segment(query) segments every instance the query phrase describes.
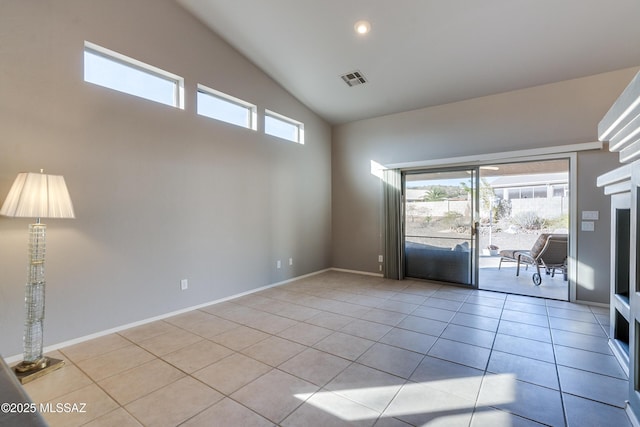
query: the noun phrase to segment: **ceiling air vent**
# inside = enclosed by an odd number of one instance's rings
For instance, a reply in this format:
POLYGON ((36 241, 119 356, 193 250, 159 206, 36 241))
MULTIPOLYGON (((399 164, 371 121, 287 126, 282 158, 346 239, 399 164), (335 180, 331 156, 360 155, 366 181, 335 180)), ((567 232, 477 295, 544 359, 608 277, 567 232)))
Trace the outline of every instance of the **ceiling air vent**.
POLYGON ((354 72, 347 73, 341 76, 342 80, 350 87, 366 83, 367 81, 363 75, 360 71, 352 71, 354 72))

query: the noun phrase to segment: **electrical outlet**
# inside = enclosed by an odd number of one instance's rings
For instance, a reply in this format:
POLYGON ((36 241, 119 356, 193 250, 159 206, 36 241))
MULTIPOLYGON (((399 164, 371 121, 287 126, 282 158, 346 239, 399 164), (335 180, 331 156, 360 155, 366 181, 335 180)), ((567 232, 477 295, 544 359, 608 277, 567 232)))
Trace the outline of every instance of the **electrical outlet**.
POLYGON ((289 258, 289 266, 292 266, 293 264, 293 258, 289 258))
POLYGON ((276 262, 277 269, 280 269, 281 267, 281 260, 277 260, 277 264, 276 262))
POLYGON ((186 279, 182 279, 180 282, 180 287, 182 291, 187 290, 188 288, 188 280, 186 279))

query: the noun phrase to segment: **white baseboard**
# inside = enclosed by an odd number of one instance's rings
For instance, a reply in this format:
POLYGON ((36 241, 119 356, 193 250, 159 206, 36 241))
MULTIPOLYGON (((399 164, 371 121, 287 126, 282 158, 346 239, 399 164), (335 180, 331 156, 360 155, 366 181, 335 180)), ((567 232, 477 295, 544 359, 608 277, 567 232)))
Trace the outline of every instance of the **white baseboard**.
MULTIPOLYGON (((188 307, 160 315, 131 323, 126 324, 66 341, 48 346, 44 347, 43 352, 46 353, 114 333, 156 321, 161 320, 188 312, 237 298, 257 292, 289 283, 302 279, 320 274, 332 270, 331 268, 321 270, 278 282, 233 295, 193 306, 188 307)), ((8 365, 22 360, 23 355, 19 354, 3 358, 8 365)))
POLYGON ((345 269, 339 268, 330 268, 329 270, 333 271, 349 273, 356 274, 371 276, 378 277, 384 277, 383 274, 379 273, 375 273, 362 271, 345 269))
POLYGON ((609 307, 609 304, 596 302, 589 301, 583 300, 574 300, 576 301, 571 301, 574 303, 584 305, 600 307, 607 308, 609 307))

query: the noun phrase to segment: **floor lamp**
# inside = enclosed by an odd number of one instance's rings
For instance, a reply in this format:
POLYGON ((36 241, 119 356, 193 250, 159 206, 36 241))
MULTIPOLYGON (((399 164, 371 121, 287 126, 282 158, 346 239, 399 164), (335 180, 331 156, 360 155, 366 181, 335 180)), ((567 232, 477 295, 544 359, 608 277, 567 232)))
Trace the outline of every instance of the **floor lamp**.
POLYGON ((75 218, 74 210, 63 176, 48 175, 41 173, 19 173, 0 211, 0 215, 12 217, 22 217, 35 218, 37 222, 29 225, 29 251, 28 280, 25 287, 25 307, 26 315, 23 342, 24 350, 23 361, 13 368, 18 378, 24 384, 62 366, 64 362, 58 359, 48 358, 43 355, 43 324, 45 308, 45 269, 46 225, 40 222, 40 218, 75 218))

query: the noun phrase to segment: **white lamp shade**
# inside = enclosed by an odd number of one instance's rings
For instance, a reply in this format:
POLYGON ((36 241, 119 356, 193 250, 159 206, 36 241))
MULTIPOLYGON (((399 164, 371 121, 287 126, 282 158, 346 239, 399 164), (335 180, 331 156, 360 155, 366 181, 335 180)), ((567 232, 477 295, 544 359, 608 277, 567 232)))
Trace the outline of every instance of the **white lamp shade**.
POLYGON ((0 215, 15 217, 46 218, 75 218, 73 207, 63 176, 38 173, 19 173, 11 188, 7 197, 0 211, 0 215))

